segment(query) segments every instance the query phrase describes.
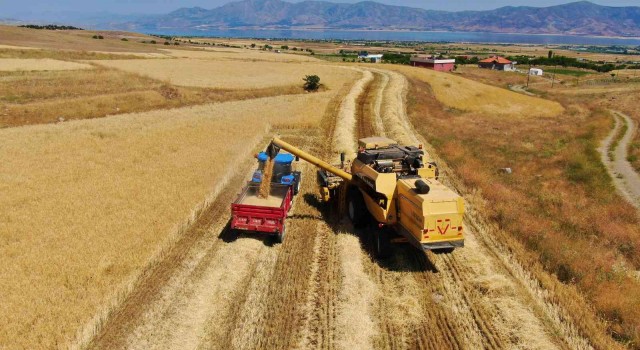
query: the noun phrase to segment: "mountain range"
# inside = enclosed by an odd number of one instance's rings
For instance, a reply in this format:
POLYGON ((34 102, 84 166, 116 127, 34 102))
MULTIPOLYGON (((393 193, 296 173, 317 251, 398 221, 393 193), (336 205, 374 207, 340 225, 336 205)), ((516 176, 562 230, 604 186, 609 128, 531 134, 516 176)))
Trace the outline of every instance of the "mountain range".
POLYGON ((126 25, 127 29, 159 30, 157 29, 254 29, 258 28, 281 29, 405 30, 485 32, 508 33, 585 35, 610 36, 640 36, 640 7, 615 7, 599 5, 586 1, 582 1, 547 7, 510 6, 486 11, 467 11, 453 12, 387 5, 371 1, 365 1, 351 4, 320 1, 305 1, 294 3, 278 0, 244 0, 229 3, 214 9, 205 9, 200 7, 182 8, 165 15, 148 17, 126 25))

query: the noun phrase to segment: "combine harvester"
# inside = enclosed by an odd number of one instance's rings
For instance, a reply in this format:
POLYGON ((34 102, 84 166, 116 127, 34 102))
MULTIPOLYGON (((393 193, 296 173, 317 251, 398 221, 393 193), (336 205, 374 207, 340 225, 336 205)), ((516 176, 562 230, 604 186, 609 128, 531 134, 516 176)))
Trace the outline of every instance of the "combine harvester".
MULTIPOLYGON (((372 137, 359 140, 359 149, 355 161, 346 163, 342 153, 340 166, 333 166, 277 138, 273 139, 266 151, 266 155, 276 161, 280 148, 320 168, 318 175, 321 195, 324 201, 341 208, 346 206, 349 217, 356 228, 375 227, 367 231, 374 236, 376 257, 387 258, 391 254, 390 243, 408 242, 422 251, 452 252, 455 248, 464 246, 463 224, 464 204, 463 199, 438 181, 438 170, 434 163, 424 163, 424 153, 420 147, 398 145, 395 141, 380 137, 372 137)), ((253 210, 261 209, 256 206, 253 210)))

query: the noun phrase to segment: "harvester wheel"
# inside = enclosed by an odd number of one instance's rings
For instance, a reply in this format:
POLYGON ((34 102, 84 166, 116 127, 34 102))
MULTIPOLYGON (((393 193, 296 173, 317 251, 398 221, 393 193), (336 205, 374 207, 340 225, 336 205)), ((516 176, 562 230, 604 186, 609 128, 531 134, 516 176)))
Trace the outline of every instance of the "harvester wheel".
POLYGON ((452 248, 444 248, 436 250, 433 251, 434 254, 451 254, 453 252, 455 248, 451 247, 452 248))
POLYGON ((360 191, 356 189, 350 191, 348 198, 348 215, 354 226, 354 227, 359 228, 366 226, 368 217, 368 214, 364 199, 360 191))
POLYGON ((374 234, 375 236, 374 241, 376 258, 381 259, 385 259, 391 257, 391 247, 390 234, 385 228, 377 230, 374 234))
POLYGON ((279 233, 275 235, 276 244, 277 243, 281 244, 284 242, 286 230, 286 226, 283 226, 282 228, 282 232, 279 233))

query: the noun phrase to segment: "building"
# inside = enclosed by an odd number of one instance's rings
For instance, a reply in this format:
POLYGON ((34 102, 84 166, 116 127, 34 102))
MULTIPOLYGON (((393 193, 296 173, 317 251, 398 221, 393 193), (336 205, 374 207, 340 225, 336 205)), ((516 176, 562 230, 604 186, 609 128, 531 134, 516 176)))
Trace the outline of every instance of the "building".
POLYGON ((483 60, 479 61, 479 67, 482 68, 497 70, 506 71, 515 71, 515 66, 518 62, 513 62, 503 57, 497 56, 493 56, 483 60))
POLYGON ((369 53, 365 51, 361 51, 358 55, 358 60, 371 62, 372 63, 380 63, 382 60, 383 55, 381 54, 369 54, 369 53))
POLYGON ((411 65, 415 67, 423 67, 434 70, 438 71, 442 71, 449 72, 453 71, 455 67, 455 59, 439 59, 432 56, 431 57, 419 56, 411 56, 410 61, 411 65))
POLYGON ((529 75, 536 76, 543 76, 543 70, 538 68, 530 68, 529 73, 529 75))

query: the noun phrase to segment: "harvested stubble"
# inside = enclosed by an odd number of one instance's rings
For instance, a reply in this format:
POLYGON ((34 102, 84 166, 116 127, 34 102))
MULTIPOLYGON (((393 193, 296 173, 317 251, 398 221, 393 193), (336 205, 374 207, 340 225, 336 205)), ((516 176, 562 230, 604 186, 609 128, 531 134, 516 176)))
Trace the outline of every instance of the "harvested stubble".
POLYGON ((245 135, 256 137, 265 134, 269 122, 305 125, 317 122, 332 93, 327 92, 300 96, 286 96, 113 117, 60 124, 0 130, 0 206, 4 208, 0 222, 0 236, 5 243, 0 249, 0 262, 4 267, 0 273, 0 280, 13 282, 0 286, 3 301, 0 307, 0 347, 49 348, 71 341, 79 327, 90 319, 114 292, 128 283, 170 235, 172 231, 227 173, 229 163, 234 162, 243 149, 254 147, 245 135))
POLYGON ((43 59, 30 59, 8 58, 0 58, 0 71, 46 71, 69 70, 92 69, 91 65, 80 63, 61 61, 47 58, 43 59))
POLYGON ((343 152, 351 156, 357 148, 356 144, 353 137, 356 124, 356 102, 359 96, 363 93, 365 86, 373 80, 373 76, 371 72, 366 70, 361 70, 362 76, 353 86, 348 94, 344 99, 340 107, 336 122, 336 127, 334 137, 334 144, 333 148, 338 152, 343 152))
POLYGON ((315 63, 293 63, 265 62, 253 63, 233 61, 221 61, 198 59, 175 59, 171 60, 159 59, 149 59, 145 60, 130 60, 98 61, 94 62, 102 65, 148 76, 157 79, 169 81, 175 85, 232 89, 264 88, 297 84, 302 85, 305 75, 314 74, 319 76, 323 85, 330 89, 339 88, 344 80, 345 75, 350 76, 349 71, 337 66, 320 65, 315 63))

